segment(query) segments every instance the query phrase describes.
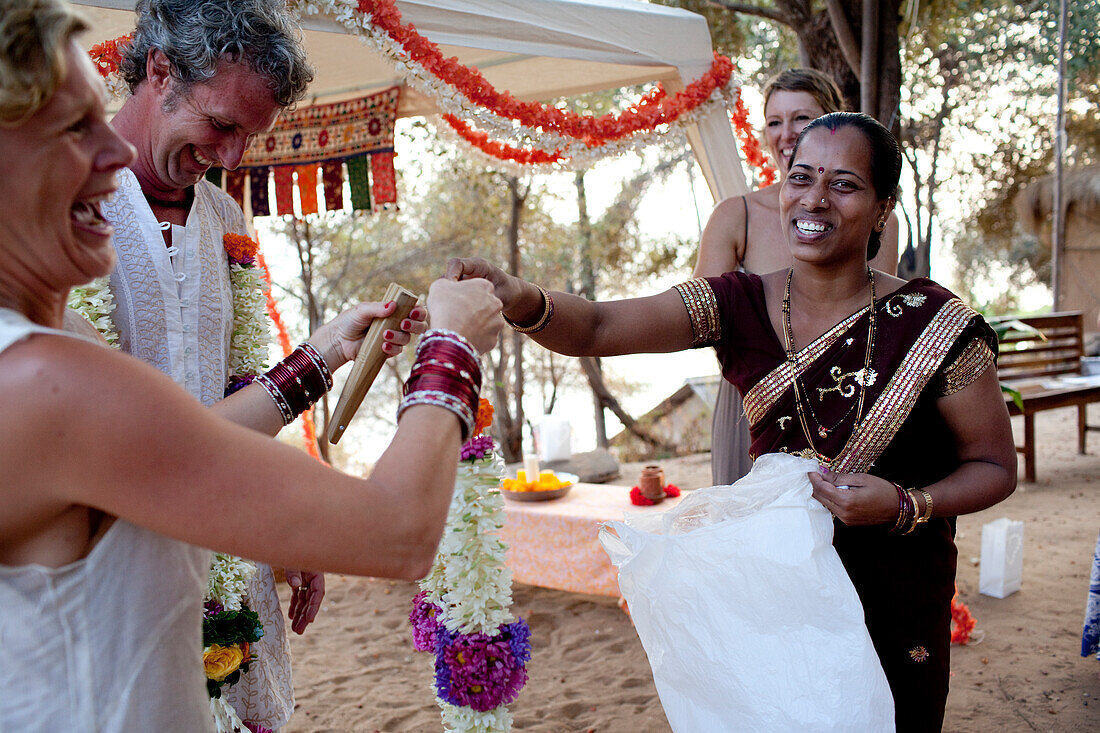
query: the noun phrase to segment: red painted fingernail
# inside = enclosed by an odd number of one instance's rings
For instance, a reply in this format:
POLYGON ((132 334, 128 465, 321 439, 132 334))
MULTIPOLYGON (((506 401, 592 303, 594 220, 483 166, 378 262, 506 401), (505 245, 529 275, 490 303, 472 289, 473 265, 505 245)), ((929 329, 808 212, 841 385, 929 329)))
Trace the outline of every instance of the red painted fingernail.
POLYGON ((395 304, 395 301, 388 301, 390 302, 385 303, 383 307, 388 309, 389 308, 395 304))
POLYGON ((402 330, 407 330, 411 329, 412 325, 411 321, 407 320, 403 320, 401 326, 402 330))
POLYGON ((394 332, 388 329, 384 331, 384 338, 387 339, 392 339, 394 336, 394 332))

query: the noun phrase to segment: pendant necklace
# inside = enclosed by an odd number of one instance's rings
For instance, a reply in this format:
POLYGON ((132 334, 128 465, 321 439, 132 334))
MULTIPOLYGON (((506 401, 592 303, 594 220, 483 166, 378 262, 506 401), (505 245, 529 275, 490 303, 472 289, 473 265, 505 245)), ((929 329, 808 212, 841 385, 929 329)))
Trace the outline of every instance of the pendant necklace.
MULTIPOLYGON (((851 407, 832 428, 825 427, 813 412, 808 392, 801 382, 800 359, 794 348, 793 330, 791 323, 791 284, 793 273, 793 268, 788 270, 782 307, 784 322, 784 334, 786 358, 792 369, 795 405, 801 427, 810 449, 816 458, 827 466, 835 459, 829 459, 815 447, 805 412, 809 410, 818 426, 817 432, 820 438, 824 439, 843 422, 851 411, 851 407), (805 409, 803 405, 802 391, 807 392, 805 409)), ((842 455, 855 435, 863 419, 866 388, 872 364, 877 323, 875 308, 875 283, 873 271, 868 266, 867 273, 870 289, 870 303, 867 343, 864 363, 863 378, 859 379, 860 389, 852 432, 841 450, 836 457, 842 455)))

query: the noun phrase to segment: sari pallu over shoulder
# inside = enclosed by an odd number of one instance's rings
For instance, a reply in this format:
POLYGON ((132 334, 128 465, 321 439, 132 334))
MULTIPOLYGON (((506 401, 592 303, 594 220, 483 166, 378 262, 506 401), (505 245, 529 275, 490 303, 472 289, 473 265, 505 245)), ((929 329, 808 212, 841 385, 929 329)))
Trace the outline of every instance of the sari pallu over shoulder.
POLYGON ((845 472, 866 472, 892 441, 926 388, 934 381, 937 391, 960 389, 982 373, 995 360, 996 337, 978 314, 941 286, 924 278, 911 281, 876 303, 877 335, 870 370, 865 363, 869 305, 850 315, 797 353, 794 363, 787 359, 782 343, 769 322, 760 278, 736 272, 705 280, 713 292, 721 333, 712 342, 717 348, 724 375, 742 391, 753 440, 752 457, 771 452, 789 452, 816 458, 800 424, 793 385, 797 376, 814 448, 829 458, 832 469, 845 472), (862 420, 855 426, 857 397, 862 384, 866 394, 862 420))

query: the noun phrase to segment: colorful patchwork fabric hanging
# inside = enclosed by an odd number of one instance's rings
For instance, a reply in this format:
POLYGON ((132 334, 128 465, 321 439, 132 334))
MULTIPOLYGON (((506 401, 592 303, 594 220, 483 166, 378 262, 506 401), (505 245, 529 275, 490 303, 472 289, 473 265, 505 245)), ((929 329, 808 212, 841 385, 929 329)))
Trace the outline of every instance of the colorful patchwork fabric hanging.
POLYGON ((274 170, 274 176, 277 214, 281 216, 286 215, 294 215, 293 192, 294 185, 293 180, 294 170, 292 166, 276 166, 274 170))
POLYGON ((297 166, 295 170, 296 184, 299 192, 301 211, 302 215, 318 214, 318 205, 317 188, 318 178, 317 174, 318 168, 316 162, 301 166, 297 166))
POLYGON ((374 201, 376 205, 397 204, 396 177, 394 163, 395 153, 392 151, 375 153, 371 155, 371 169, 373 184, 374 201))
POLYGON ((268 179, 271 169, 267 166, 248 168, 251 211, 253 217, 270 215, 270 210, 268 194, 268 179))
POLYGON ((247 169, 238 169, 226 172, 225 183, 225 190, 237 203, 243 211, 245 200, 245 182, 248 176, 247 169))
POLYGON ((343 182, 344 184, 343 162, 339 160, 330 160, 321 163, 325 206, 328 211, 338 211, 344 208, 343 182))
MULTIPOLYGON (((240 165, 249 172, 253 216, 269 215, 270 207, 267 197, 267 177, 272 169, 275 177, 276 210, 279 215, 295 215, 293 187, 298 186, 300 214, 317 213, 320 208, 317 196, 317 166, 321 167, 326 210, 333 211, 344 207, 343 184, 345 163, 351 190, 351 208, 361 210, 395 207, 397 200, 394 161, 394 132, 400 89, 395 87, 382 92, 357 99, 329 104, 300 107, 282 114, 271 132, 258 139, 240 165)), ((226 188, 237 184, 226 177, 226 188)))

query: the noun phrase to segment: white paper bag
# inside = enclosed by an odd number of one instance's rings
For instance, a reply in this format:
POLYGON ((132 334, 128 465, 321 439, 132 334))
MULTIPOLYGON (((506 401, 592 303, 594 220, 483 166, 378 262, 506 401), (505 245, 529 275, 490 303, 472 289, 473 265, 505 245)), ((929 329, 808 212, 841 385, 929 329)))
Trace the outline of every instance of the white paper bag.
POLYGON ((979 590, 981 594, 997 598, 1004 598, 1020 589, 1022 582, 1022 555, 1024 522, 1001 518, 985 524, 982 528, 979 590))
POLYGON ((536 435, 539 459, 544 462, 570 459, 572 455, 571 446, 571 426, 568 419, 545 415, 536 428, 536 435))
POLYGON ((603 525, 599 538, 619 572, 619 585, 652 668, 654 681, 671 728, 678 733, 741 733, 747 731, 848 731, 864 733, 895 730, 891 691, 867 631, 860 600, 832 544, 833 524, 829 512, 812 497, 807 472, 817 470, 817 463, 785 454, 768 454, 758 459, 749 475, 732 485, 693 490, 674 508, 661 514, 628 514, 625 521, 603 525))

